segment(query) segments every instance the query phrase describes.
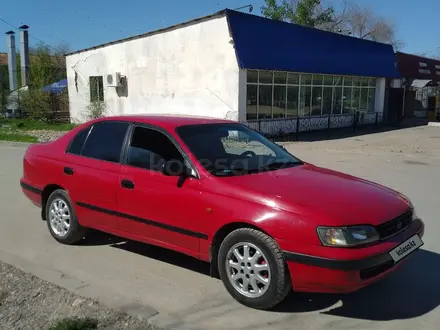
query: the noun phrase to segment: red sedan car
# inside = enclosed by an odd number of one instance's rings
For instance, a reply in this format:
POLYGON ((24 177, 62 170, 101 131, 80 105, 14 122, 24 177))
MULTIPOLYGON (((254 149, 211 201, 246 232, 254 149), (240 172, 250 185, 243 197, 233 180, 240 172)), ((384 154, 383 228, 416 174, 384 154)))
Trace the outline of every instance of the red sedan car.
POLYGON ((416 215, 413 205, 403 194, 374 183, 304 162, 243 124, 222 120, 173 116, 138 115, 101 118, 85 123, 52 142, 31 145, 26 151, 23 162, 22 190, 31 201, 42 209, 41 215, 53 237, 60 243, 74 244, 82 240, 91 228, 126 238, 174 250, 211 263, 211 276, 220 277, 229 293, 240 303, 254 308, 267 309, 279 304, 291 290, 306 292, 341 293, 355 291, 380 279, 396 270, 407 257, 423 245, 424 224, 416 215))

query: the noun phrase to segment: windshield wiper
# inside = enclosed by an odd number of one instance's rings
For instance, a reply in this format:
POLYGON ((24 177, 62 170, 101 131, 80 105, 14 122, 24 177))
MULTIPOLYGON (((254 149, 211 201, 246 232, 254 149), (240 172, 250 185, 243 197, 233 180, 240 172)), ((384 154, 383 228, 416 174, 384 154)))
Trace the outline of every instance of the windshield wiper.
POLYGON ((291 167, 303 164, 301 162, 287 161, 285 162, 275 162, 264 165, 259 168, 261 170, 273 170, 290 167, 291 167))
POLYGON ((292 166, 302 165, 303 163, 299 161, 287 161, 285 162, 275 162, 267 164, 257 168, 247 168, 241 167, 226 169, 212 169, 210 172, 215 175, 219 176, 232 176, 239 175, 256 173, 263 172, 269 170, 275 170, 283 168, 294 167, 292 166))

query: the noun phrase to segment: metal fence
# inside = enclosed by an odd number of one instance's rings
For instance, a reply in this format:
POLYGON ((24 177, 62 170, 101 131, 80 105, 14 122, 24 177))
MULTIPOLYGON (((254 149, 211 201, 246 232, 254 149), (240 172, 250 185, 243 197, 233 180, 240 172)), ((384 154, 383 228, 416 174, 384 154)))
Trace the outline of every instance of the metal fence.
POLYGON ((357 112, 353 114, 347 114, 324 116, 322 116, 286 118, 266 119, 249 120, 245 122, 245 124, 269 138, 273 139, 288 138, 294 138, 298 139, 299 135, 306 132, 319 131, 326 131, 330 132, 336 129, 346 128, 350 128, 354 131, 362 126, 369 126, 367 125, 378 127, 383 120, 383 114, 379 112, 367 113, 357 112))

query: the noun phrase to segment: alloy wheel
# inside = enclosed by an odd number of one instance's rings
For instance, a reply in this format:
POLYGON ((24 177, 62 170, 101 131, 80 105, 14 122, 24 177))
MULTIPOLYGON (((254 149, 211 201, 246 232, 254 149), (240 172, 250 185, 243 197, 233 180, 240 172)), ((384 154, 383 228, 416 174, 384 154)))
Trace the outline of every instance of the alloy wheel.
POLYGON ((231 247, 227 253, 226 264, 225 263, 228 278, 233 287, 241 294, 249 298, 257 298, 263 295, 269 287, 271 282, 271 274, 268 259, 260 248, 251 243, 245 242, 240 242, 231 247))
POLYGON ((55 235, 59 237, 63 237, 67 235, 70 229, 70 221, 71 213, 69 207, 65 201, 61 199, 55 199, 50 206, 49 215, 49 219, 51 228, 55 235))

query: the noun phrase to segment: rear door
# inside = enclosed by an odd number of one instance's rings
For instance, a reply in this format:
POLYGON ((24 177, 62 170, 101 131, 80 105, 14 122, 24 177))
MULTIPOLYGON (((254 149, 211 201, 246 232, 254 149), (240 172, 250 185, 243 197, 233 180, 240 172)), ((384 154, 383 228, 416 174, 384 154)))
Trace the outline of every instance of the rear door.
POLYGON ((115 215, 117 200, 117 191, 122 149, 130 124, 129 122, 103 121, 95 124, 77 135, 74 139, 66 152, 67 164, 64 168, 64 174, 70 188, 69 193, 75 205, 75 209, 80 223, 86 226, 106 231, 118 228, 118 220, 115 215))
POLYGON ((198 253, 200 239, 207 239, 207 235, 200 231, 202 221, 206 219, 206 209, 201 201, 202 195, 199 189, 200 181, 195 177, 187 178, 182 181, 181 177, 165 175, 161 171, 161 164, 172 159, 185 162, 183 154, 165 133, 149 127, 139 126, 134 126, 133 134, 127 146, 126 164, 122 165, 118 189, 118 209, 120 213, 121 229, 136 236, 151 239, 162 244, 161 245, 175 249, 182 252, 194 255, 198 253))

